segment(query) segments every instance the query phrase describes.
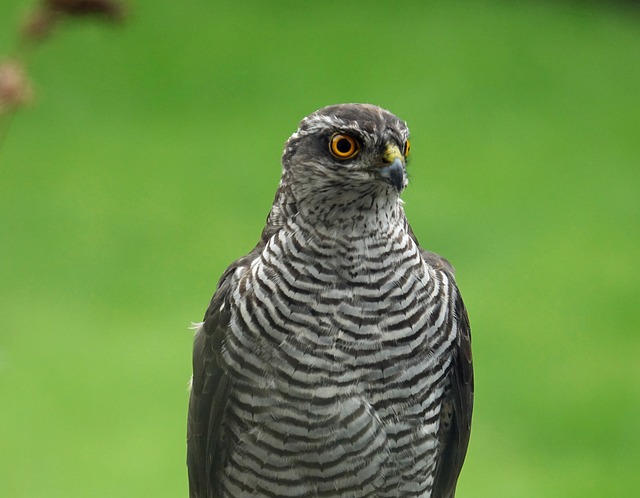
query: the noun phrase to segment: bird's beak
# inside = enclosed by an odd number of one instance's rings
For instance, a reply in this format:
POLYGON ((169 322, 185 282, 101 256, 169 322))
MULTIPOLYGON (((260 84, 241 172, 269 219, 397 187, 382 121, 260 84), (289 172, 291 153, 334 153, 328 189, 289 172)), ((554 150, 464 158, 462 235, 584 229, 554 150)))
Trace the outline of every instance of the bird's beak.
POLYGON ((384 164, 379 170, 380 175, 399 192, 403 190, 407 183, 406 177, 405 158, 396 144, 390 144, 387 147, 383 155, 384 164))

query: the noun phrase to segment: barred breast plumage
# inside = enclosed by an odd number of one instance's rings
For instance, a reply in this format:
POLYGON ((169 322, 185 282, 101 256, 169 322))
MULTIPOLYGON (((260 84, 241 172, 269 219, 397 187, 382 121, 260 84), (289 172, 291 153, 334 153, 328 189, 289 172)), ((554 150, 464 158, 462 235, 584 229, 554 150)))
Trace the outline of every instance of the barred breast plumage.
POLYGON ((453 497, 468 440, 473 392, 468 320, 448 262, 420 248, 404 216, 399 193, 406 185, 405 162, 408 146, 406 125, 385 110, 365 104, 327 107, 306 118, 288 142, 283 157, 283 176, 260 243, 250 254, 234 263, 223 275, 195 340, 193 381, 189 412, 188 457, 191 497, 286 496, 367 497, 453 497))

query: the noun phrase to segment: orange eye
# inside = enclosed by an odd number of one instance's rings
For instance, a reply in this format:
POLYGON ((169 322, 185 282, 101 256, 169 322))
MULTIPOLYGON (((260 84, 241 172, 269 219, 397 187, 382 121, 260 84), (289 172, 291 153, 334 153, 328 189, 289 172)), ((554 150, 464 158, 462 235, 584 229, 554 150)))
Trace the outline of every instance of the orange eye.
POLYGON ((353 158, 359 151, 359 144, 355 139, 348 135, 336 133, 331 138, 329 145, 330 152, 337 158, 342 160, 353 158))
POLYGON ((403 154, 406 158, 409 155, 410 151, 410 142, 408 139, 405 143, 404 148, 403 154))

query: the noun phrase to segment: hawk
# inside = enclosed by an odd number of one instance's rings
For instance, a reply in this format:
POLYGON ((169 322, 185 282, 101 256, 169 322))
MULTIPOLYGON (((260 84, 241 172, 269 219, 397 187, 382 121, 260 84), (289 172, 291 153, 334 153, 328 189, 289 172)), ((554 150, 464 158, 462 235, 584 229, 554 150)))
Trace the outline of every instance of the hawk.
POLYGON ((473 398, 473 381, 469 320, 449 262, 421 248, 406 218, 400 194, 407 185, 406 162, 410 146, 406 124, 390 112, 369 104, 343 104, 322 108, 302 120, 297 131, 287 140, 282 158, 282 177, 259 242, 250 253, 231 264, 222 276, 194 340, 192 388, 189 401, 187 459, 191 497, 396 497, 453 498, 469 440, 473 398))

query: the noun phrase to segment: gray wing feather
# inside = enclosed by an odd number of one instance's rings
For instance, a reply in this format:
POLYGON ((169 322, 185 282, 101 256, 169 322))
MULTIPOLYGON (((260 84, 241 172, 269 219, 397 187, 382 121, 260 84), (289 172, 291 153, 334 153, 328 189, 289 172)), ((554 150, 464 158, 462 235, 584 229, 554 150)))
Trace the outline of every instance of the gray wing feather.
MULTIPOLYGON (((471 344, 471 331, 468 315, 459 291, 456 286, 456 297, 454 305, 454 311, 458 329, 457 340, 453 352, 453 359, 448 378, 448 387, 443 404, 451 409, 451 421, 447 424, 441 424, 440 444, 439 451, 436 457, 437 461, 436 473, 432 495, 433 498, 454 498, 457 481, 465 458, 470 436, 474 391, 474 383, 471 344)), ((446 272, 455 283, 453 267, 446 259, 435 253, 421 249, 421 253, 425 261, 434 268, 446 272)), ((418 244, 417 239, 410 226, 408 226, 409 233, 418 244)))
POLYGON ((459 293, 455 310, 458 326, 458 336, 449 377, 450 389, 444 402, 452 408, 452 419, 441 435, 440 440, 440 449, 437 458, 436 475, 434 485, 433 498, 454 498, 456 485, 466 454, 470 436, 474 392, 470 329, 467 313, 459 293))
POLYGON ((194 341, 193 358, 193 374, 189 404, 187 431, 187 460, 190 494, 190 498, 214 498, 220 495, 220 473, 223 467, 225 456, 224 423, 226 408, 233 382, 222 367, 221 359, 222 345, 230 318, 229 304, 228 300, 235 281, 234 274, 238 268, 247 267, 262 247, 262 242, 248 255, 234 262, 223 274, 205 315, 203 324, 196 334, 194 341))
POLYGON ((193 374, 189 406, 187 434, 187 459, 190 493, 190 498, 207 498, 215 496, 216 480, 215 474, 220 462, 219 446, 226 403, 230 386, 230 380, 219 363, 220 348, 229 317, 225 309, 219 309, 225 304, 228 288, 227 282, 222 281, 209 306, 203 325, 197 333, 194 341, 193 360, 193 374))

